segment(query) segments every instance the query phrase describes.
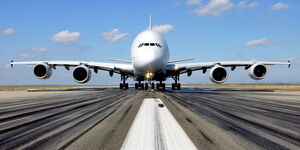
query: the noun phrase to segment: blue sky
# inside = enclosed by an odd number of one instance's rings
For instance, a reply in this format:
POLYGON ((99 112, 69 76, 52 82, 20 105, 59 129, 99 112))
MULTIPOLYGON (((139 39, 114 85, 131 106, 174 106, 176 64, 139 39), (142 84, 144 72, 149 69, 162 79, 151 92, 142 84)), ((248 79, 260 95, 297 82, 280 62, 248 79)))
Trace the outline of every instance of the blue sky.
MULTIPOLYGON (((135 36, 148 27, 148 17, 151 13, 153 19, 153 23, 159 31, 163 32, 170 48, 170 59, 195 58, 194 62, 205 61, 230 60, 249 60, 254 59, 270 61, 285 61, 289 59, 294 63, 290 69, 285 66, 274 66, 268 67, 269 71, 268 77, 261 81, 254 81, 250 79, 246 71, 242 68, 230 73, 228 83, 300 83, 300 7, 300 0, 272 0, 265 1, 257 0, 183 0, 141 1, 137 0, 125 1, 73 0, 0 0, 0 85, 31 84, 35 85, 48 84, 77 84, 73 81, 71 73, 61 68, 55 70, 52 77, 48 80, 39 80, 34 77, 31 66, 16 66, 12 69, 8 68, 8 64, 11 59, 18 61, 43 60, 88 60, 109 62, 106 58, 130 59, 130 47, 135 36)), ((118 75, 109 78, 107 71, 99 74, 92 74, 92 80, 87 84, 118 84, 120 80, 118 75)), ((207 73, 204 75, 200 72, 194 72, 191 79, 182 74, 181 83, 210 83, 207 73)))

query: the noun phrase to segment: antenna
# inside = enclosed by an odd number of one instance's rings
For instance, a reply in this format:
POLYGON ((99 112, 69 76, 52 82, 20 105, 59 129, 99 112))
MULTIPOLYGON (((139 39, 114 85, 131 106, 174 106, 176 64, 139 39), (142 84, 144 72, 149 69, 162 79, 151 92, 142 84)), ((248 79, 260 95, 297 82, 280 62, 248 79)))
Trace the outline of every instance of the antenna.
POLYGON ((150 14, 149 19, 149 29, 152 30, 152 16, 150 14))

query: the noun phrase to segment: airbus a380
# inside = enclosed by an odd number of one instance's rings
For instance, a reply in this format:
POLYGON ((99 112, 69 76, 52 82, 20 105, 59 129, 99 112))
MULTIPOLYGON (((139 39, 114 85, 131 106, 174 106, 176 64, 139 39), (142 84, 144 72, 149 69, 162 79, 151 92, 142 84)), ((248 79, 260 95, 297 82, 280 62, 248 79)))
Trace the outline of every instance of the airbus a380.
POLYGON ((153 81, 159 81, 156 85, 156 89, 165 89, 165 83, 163 83, 166 79, 171 78, 175 81, 172 85, 172 90, 180 90, 182 85, 178 82, 181 74, 187 74, 187 76, 191 76, 193 71, 202 70, 204 74, 210 68, 209 77, 212 82, 219 84, 223 83, 228 79, 228 74, 225 68, 230 67, 232 71, 237 67, 245 67, 246 70, 249 70, 249 76, 255 80, 260 80, 265 78, 267 74, 267 70, 265 66, 270 65, 286 65, 290 66, 291 62, 277 62, 255 61, 223 61, 207 62, 185 63, 177 63, 179 62, 191 60, 187 59, 169 61, 169 50, 168 45, 161 34, 152 30, 151 19, 150 20, 149 28, 137 35, 137 36, 133 42, 131 49, 131 61, 113 59, 114 61, 118 61, 123 63, 110 63, 90 61, 42 61, 10 62, 11 66, 18 64, 34 65, 33 72, 38 79, 46 79, 50 78, 53 69, 55 70, 57 66, 62 66, 70 71, 70 67, 74 67, 73 74, 74 81, 81 83, 85 83, 89 81, 91 77, 91 69, 96 73, 100 70, 108 71, 111 77, 115 73, 120 74, 122 82, 120 85, 120 89, 128 89, 128 83, 125 83, 129 77, 136 81, 135 86, 136 89, 142 89, 155 88, 153 81))

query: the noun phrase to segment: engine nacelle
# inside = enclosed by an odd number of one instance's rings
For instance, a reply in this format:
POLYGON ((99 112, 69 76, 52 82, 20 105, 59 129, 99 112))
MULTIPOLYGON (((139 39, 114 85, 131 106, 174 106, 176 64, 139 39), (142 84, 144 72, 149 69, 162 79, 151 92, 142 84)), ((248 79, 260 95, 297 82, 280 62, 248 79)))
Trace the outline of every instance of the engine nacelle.
POLYGON ((212 67, 210 71, 210 75, 209 77, 211 81, 215 83, 220 84, 224 83, 227 79, 228 75, 227 77, 227 72, 224 67, 217 65, 213 67, 213 69, 212 67))
POLYGON ((42 63, 43 64, 38 64, 34 67, 33 71, 35 75, 38 79, 46 79, 50 78, 52 74, 52 70, 50 66, 48 64, 42 63))
POLYGON ((251 78, 255 80, 261 80, 265 78, 267 74, 267 70, 265 66, 261 64, 253 64, 249 69, 249 73, 248 73, 251 78))
POLYGON ((89 68, 87 66, 81 65, 82 66, 78 66, 74 68, 73 72, 73 76, 74 80, 78 83, 85 83, 89 81, 91 77, 91 72, 89 68))

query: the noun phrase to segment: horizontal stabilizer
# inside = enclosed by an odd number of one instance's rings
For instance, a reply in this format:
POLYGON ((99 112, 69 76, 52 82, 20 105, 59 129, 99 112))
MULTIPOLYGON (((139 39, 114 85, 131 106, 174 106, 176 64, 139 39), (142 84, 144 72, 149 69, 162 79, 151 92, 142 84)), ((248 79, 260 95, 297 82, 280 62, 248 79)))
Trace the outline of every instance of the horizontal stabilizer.
POLYGON ((173 63, 186 61, 195 60, 192 58, 188 59, 182 59, 169 61, 168 63, 173 63))
POLYGON ((127 63, 129 63, 130 65, 131 61, 118 59, 109 58, 108 60, 120 62, 127 63))

